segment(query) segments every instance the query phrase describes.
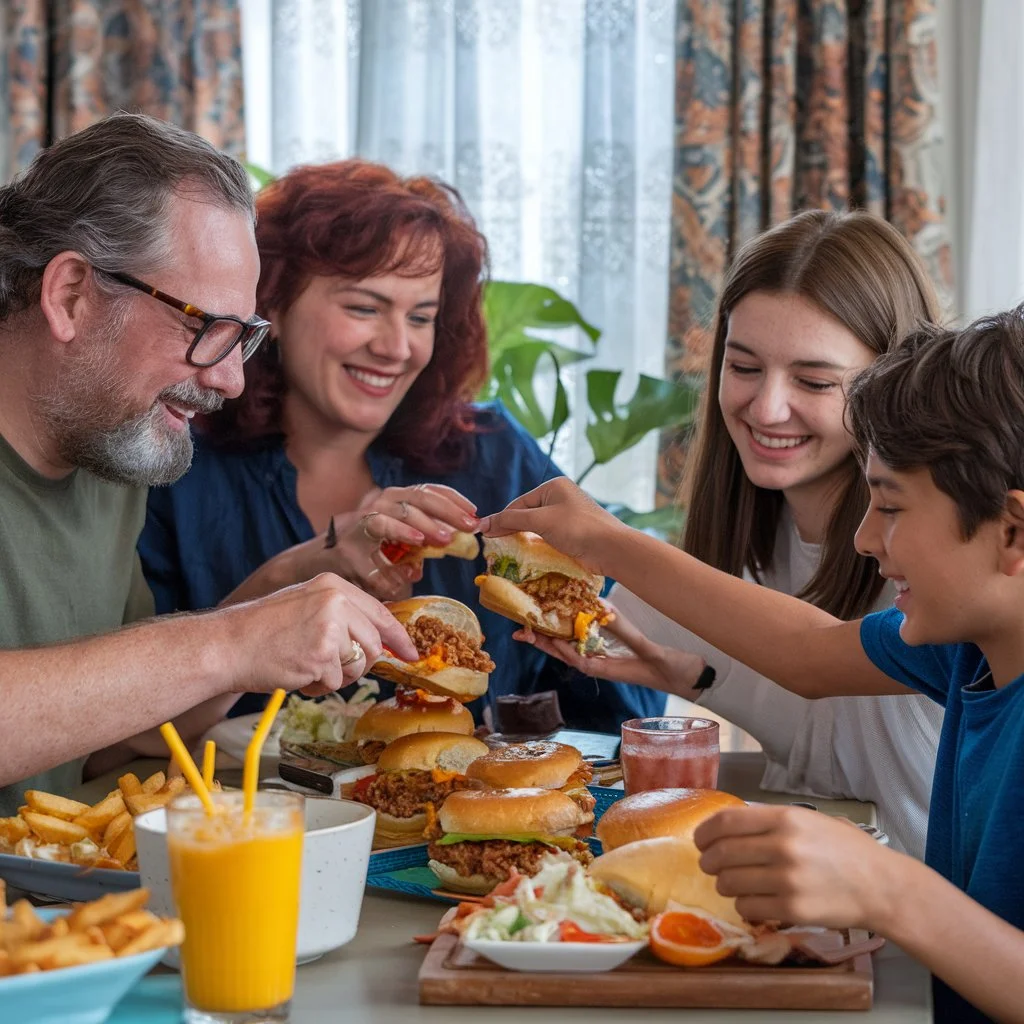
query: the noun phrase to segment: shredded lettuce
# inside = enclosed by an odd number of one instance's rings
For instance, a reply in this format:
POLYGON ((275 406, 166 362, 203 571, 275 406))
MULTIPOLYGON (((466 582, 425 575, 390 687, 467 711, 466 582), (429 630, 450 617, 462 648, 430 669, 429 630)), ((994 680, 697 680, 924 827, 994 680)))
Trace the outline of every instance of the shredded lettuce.
POLYGON ((488 568, 491 574, 507 579, 514 583, 521 583, 520 568, 518 563, 511 555, 501 555, 494 559, 488 568))
POLYGON ((570 921, 586 932, 622 939, 641 940, 647 936, 647 924, 638 922, 613 899, 598 890, 581 865, 562 856, 551 855, 544 858, 537 874, 530 878, 522 878, 512 896, 501 899, 495 907, 479 909, 471 915, 464 931, 465 937, 504 941, 558 941, 561 922, 570 921))
POLYGON ((282 710, 279 720, 282 724, 281 739, 290 743, 309 743, 320 742, 339 743, 350 739, 355 722, 372 704, 372 697, 379 693, 377 681, 369 680, 362 684, 348 701, 341 699, 332 699, 318 702, 304 698, 297 694, 292 694, 282 710))

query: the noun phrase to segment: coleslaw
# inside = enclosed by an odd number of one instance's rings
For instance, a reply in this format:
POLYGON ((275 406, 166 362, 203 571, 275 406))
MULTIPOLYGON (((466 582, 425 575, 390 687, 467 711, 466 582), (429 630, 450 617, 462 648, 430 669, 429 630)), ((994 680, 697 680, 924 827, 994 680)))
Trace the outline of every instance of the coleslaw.
POLYGON ((495 907, 479 909, 470 916, 462 931, 464 938, 496 941, 543 942, 573 941, 578 942, 640 940, 647 939, 648 924, 639 922, 610 896, 600 891, 578 862, 554 855, 543 858, 539 871, 534 876, 522 878, 510 896, 500 898, 495 907))
POLYGON ((282 724, 280 739, 286 742, 296 744, 323 742, 338 743, 349 740, 355 723, 374 703, 373 699, 379 692, 379 686, 375 680, 366 680, 347 701, 340 697, 319 701, 304 698, 297 694, 291 694, 278 719, 282 724))

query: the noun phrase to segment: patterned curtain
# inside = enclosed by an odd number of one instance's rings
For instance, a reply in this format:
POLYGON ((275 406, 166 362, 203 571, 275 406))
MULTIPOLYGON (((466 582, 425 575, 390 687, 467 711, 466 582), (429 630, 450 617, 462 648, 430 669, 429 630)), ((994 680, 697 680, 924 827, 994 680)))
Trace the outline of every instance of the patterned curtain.
MULTIPOLYGON (((945 226, 941 175, 942 125, 938 114, 937 1, 927 0, 678 0, 676 59, 676 114, 667 367, 674 374, 703 371, 708 353, 715 298, 730 257, 748 238, 801 210, 862 208, 888 218, 911 242, 927 263, 946 306, 952 307, 953 262, 945 226)), ((685 450, 684 439, 675 436, 663 445, 659 477, 659 500, 670 500, 677 490, 685 450)))
POLYGON ((239 0, 1 0, 0 15, 0 96, 6 108, 0 119, 0 181, 24 168, 40 148, 118 109, 136 110, 171 121, 199 133, 222 149, 240 157, 244 148, 244 131, 239 0))

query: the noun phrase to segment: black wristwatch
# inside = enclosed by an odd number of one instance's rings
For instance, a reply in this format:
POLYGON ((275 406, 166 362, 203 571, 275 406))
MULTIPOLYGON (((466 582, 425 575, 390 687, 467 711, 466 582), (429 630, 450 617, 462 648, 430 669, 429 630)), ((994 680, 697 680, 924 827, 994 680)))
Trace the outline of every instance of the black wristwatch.
POLYGON ((710 665, 706 665, 700 674, 697 680, 693 685, 693 689, 698 690, 705 690, 709 688, 714 684, 716 677, 716 670, 710 665))

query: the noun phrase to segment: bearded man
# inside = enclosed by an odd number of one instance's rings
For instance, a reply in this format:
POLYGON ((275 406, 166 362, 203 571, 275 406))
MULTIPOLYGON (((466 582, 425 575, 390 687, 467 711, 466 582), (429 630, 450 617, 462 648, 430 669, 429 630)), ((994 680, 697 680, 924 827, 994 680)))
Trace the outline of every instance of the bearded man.
POLYGON ((192 452, 189 421, 196 412, 211 412, 243 389, 242 361, 259 346, 269 326, 253 312, 259 264, 253 231, 253 196, 243 167, 193 134, 144 116, 119 113, 42 151, 23 176, 0 188, 0 704, 0 784, 25 780, 0 791, 0 815, 13 813, 26 787, 66 792, 80 781, 83 757, 201 704, 276 686, 332 689, 358 678, 386 645, 416 655, 404 632, 378 603, 332 575, 259 601, 195 616, 173 617, 119 630, 154 614, 135 548, 144 521, 147 485, 172 482, 189 468, 192 452))

